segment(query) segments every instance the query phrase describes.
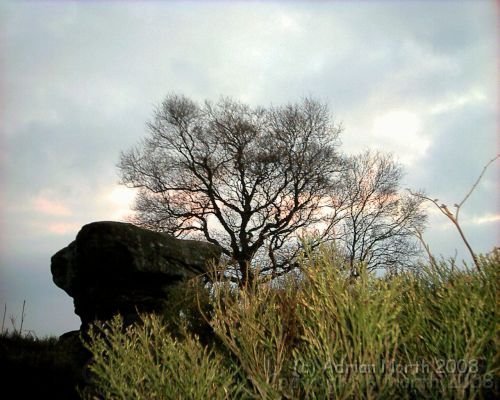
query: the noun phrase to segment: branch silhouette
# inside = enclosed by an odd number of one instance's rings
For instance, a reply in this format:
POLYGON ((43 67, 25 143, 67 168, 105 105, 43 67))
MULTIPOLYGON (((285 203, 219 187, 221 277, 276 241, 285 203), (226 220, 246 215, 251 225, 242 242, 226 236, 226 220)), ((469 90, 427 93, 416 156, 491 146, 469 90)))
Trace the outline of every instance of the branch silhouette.
MULTIPOLYGON (((500 154, 489 161, 483 168, 481 173, 463 199, 460 203, 454 203, 455 212, 450 211, 449 207, 443 203, 439 204, 439 199, 433 199, 420 193, 413 192, 408 188, 409 193, 424 200, 429 201, 435 205, 455 226, 468 250, 478 271, 481 271, 480 263, 477 256, 466 237, 459 222, 459 213, 462 207, 477 187, 490 165, 500 158, 500 154)), ((430 258, 432 263, 434 257, 430 258)), ((425 248, 428 252, 428 247, 425 248)), ((420 238, 422 241, 421 235, 420 238)))

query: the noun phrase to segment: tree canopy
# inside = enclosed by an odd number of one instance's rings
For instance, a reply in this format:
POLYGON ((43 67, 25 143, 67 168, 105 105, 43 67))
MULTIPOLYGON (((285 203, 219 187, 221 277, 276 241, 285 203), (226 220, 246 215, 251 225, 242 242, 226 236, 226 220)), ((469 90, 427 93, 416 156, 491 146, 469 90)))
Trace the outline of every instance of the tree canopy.
POLYGON ((121 155, 119 166, 124 184, 139 189, 136 205, 136 220, 143 225, 179 236, 200 234, 209 242, 219 245, 227 256, 236 263, 238 280, 244 285, 253 277, 251 262, 260 254, 261 273, 269 273, 274 276, 286 271, 299 247, 297 235, 314 226, 320 238, 328 233, 328 214, 325 200, 333 188, 333 178, 342 168, 341 158, 338 153, 340 126, 332 122, 327 106, 311 99, 279 107, 253 108, 230 99, 223 99, 215 104, 208 102, 200 105, 185 97, 171 95, 156 109, 153 121, 148 124, 149 136, 137 147, 121 155), (319 222, 324 222, 323 229, 318 230, 319 222))

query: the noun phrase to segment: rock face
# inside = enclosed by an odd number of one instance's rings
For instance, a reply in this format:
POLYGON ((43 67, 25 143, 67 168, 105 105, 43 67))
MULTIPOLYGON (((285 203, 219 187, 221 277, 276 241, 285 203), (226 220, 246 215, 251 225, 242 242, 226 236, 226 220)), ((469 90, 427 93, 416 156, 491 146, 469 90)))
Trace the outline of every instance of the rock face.
POLYGON ((82 227, 75 240, 70 245, 56 253, 51 259, 51 270, 55 284, 64 290, 74 299, 75 313, 80 316, 83 328, 95 320, 107 320, 117 313, 122 314, 126 324, 137 320, 137 312, 153 312, 162 310, 168 302, 169 289, 180 282, 204 273, 210 262, 219 261, 221 253, 219 248, 209 243, 190 240, 180 240, 169 235, 140 228, 128 223, 112 222, 95 222, 82 227))

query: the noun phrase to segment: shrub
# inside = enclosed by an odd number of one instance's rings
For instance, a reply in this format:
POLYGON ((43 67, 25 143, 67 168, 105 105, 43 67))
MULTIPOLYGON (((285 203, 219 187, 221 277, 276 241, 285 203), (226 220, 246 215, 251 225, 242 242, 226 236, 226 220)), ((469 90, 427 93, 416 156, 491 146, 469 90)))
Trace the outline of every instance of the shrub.
POLYGON ((324 248, 303 258, 301 274, 285 279, 278 285, 267 282, 242 290, 227 282, 216 282, 209 293, 203 288, 196 299, 205 301, 197 312, 193 310, 192 299, 173 313, 174 318, 145 317, 142 324, 124 329, 119 319, 91 330, 89 348, 95 357, 90 369, 94 376, 94 395, 109 399, 227 398, 302 399, 330 398, 341 399, 431 398, 480 399, 498 396, 497 378, 500 369, 496 343, 498 320, 495 308, 498 289, 500 258, 498 252, 480 258, 481 269, 458 269, 445 261, 418 270, 388 277, 380 277, 366 272, 360 264, 361 275, 355 279, 350 276, 344 260, 331 248, 324 248), (215 336, 210 343, 203 343, 192 333, 199 320, 203 314, 215 336), (168 330, 177 326, 175 336, 168 330))
POLYGON ((296 318, 297 292, 296 282, 289 278, 278 288, 268 285, 256 285, 248 290, 241 291, 226 283, 220 282, 215 285, 214 294, 212 301, 214 312, 210 322, 215 333, 238 367, 243 372, 249 395, 254 398, 280 398, 288 389, 288 383, 283 379, 286 375, 284 370, 291 357, 291 350, 299 335, 300 326, 296 318))
POLYGON ((118 316, 108 323, 94 326, 89 333, 89 348, 93 355, 93 360, 89 366, 93 385, 83 393, 83 398, 123 399, 221 399, 238 397, 239 387, 235 383, 236 370, 230 368, 221 356, 201 345, 197 338, 189 335, 180 340, 171 336, 157 315, 144 316, 141 323, 124 329, 122 318, 118 316))

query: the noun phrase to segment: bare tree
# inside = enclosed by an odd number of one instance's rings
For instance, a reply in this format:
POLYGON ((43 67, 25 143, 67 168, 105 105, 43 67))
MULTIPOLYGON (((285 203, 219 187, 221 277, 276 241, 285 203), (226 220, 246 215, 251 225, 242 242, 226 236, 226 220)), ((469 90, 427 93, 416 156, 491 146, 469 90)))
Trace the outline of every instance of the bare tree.
POLYGON ((298 234, 320 225, 319 240, 329 232, 329 225, 321 222, 327 219, 325 199, 332 189, 332 178, 340 168, 339 158, 336 152, 340 127, 334 124, 325 105, 310 99, 283 107, 253 108, 229 99, 223 99, 216 104, 206 102, 201 106, 185 97, 172 95, 167 97, 155 113, 153 121, 148 124, 149 136, 137 147, 121 155, 119 166, 123 184, 139 189, 135 206, 137 223, 179 236, 200 234, 208 241, 221 247, 224 254, 235 262, 239 285, 246 286, 256 278, 252 262, 258 254, 266 254, 267 262, 260 271, 275 276, 288 270, 294 253, 298 250, 298 234))
POLYGON ((352 274, 357 275, 356 262, 364 262, 368 269, 384 268, 394 270, 406 266, 419 251, 415 235, 416 229, 422 229, 426 219, 420 207, 421 200, 400 192, 399 187, 402 176, 402 167, 396 163, 391 155, 368 151, 346 159, 347 167, 341 175, 333 193, 332 203, 339 211, 342 220, 338 234, 344 250, 347 255, 352 274))

